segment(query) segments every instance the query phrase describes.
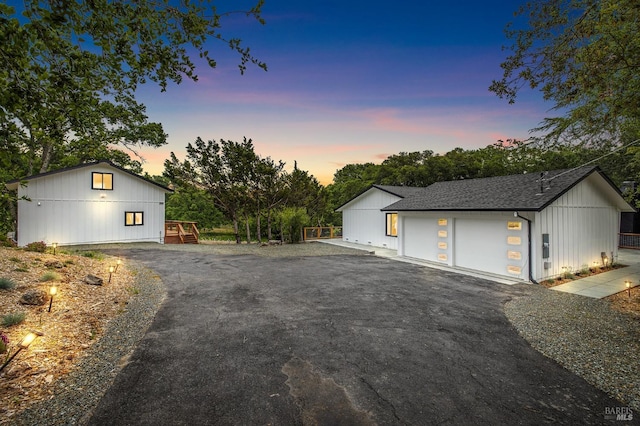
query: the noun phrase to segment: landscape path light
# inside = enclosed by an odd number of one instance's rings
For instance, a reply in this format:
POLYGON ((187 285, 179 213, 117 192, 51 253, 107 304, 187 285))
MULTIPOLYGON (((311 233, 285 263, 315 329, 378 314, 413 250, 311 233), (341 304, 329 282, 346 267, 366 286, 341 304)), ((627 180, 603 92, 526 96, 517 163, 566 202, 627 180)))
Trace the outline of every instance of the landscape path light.
POLYGON ((57 294, 57 287, 54 283, 50 288, 49 290, 50 298, 50 302, 48 310, 48 312, 51 312, 52 304, 54 296, 57 294))
POLYGON ((30 332, 25 336, 19 344, 18 346, 18 350, 0 367, 0 371, 2 371, 23 349, 27 349, 30 345, 38 336, 38 335, 32 332, 30 332))
POLYGON ((112 266, 110 266, 109 269, 109 278, 108 282, 110 283, 111 281, 112 275, 114 272, 115 268, 112 266))
POLYGON ((628 279, 625 283, 627 290, 628 294, 628 298, 631 298, 631 283, 628 279))
POLYGON ((53 255, 57 254, 56 253, 56 249, 58 244, 57 242, 53 242, 52 245, 53 251, 53 255))
POLYGON ((114 272, 117 272, 118 268, 121 263, 121 259, 117 259, 115 268, 114 272))

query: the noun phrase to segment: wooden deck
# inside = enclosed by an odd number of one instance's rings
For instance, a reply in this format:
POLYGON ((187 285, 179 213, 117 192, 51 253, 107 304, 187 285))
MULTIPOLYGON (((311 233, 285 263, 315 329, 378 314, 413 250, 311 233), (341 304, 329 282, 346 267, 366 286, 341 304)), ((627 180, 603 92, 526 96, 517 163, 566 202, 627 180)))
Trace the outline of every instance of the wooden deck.
POLYGON ((197 222, 167 220, 165 223, 164 244, 199 244, 199 232, 197 228, 197 222))

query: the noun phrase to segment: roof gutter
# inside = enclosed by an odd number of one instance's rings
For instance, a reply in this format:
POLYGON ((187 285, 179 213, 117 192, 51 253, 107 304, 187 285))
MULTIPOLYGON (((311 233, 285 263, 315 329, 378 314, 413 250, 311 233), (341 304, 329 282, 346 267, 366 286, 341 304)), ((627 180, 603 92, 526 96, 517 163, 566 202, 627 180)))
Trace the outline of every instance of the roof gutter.
POLYGON ((535 284, 539 284, 533 277, 532 249, 531 226, 532 221, 525 217, 520 215, 518 211, 515 211, 513 216, 523 219, 527 221, 528 227, 527 225, 528 235, 528 263, 529 265, 528 270, 529 280, 535 284))

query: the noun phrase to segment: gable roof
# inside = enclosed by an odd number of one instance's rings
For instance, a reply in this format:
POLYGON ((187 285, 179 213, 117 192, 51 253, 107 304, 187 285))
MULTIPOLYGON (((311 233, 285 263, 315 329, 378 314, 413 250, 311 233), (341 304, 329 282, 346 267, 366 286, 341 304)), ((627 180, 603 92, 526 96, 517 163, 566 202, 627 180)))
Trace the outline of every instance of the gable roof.
POLYGON ((609 191, 609 196, 614 198, 615 204, 623 211, 636 211, 623 199, 619 190, 597 166, 584 166, 575 169, 557 170, 544 173, 532 173, 475 179, 438 182, 420 190, 417 194, 398 201, 382 209, 384 211, 513 211, 541 211, 580 182, 595 173, 600 177, 598 186, 605 191, 609 191))
POLYGON ((109 166, 156 186, 168 192, 174 192, 173 190, 151 180, 136 174, 115 164, 110 161, 103 160, 101 161, 97 161, 60 169, 30 176, 20 179, 11 180, 6 182, 5 185, 9 190, 16 190, 21 182, 44 177, 56 174, 87 167, 92 167, 100 164, 109 166))
POLYGON ((335 211, 339 211, 348 204, 360 197, 366 193, 373 189, 377 189, 395 196, 402 198, 408 197, 416 194, 423 188, 417 187, 399 186, 385 185, 381 185, 373 184, 350 199, 337 208, 336 207, 335 211))

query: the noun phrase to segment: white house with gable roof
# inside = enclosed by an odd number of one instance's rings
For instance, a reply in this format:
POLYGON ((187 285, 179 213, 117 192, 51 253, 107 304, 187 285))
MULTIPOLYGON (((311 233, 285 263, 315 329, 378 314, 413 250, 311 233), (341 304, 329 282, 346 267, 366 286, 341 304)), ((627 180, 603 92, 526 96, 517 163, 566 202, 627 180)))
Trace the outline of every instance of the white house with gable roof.
POLYGON ((587 166, 574 169, 476 179, 439 182, 425 188, 413 188, 413 192, 386 204, 390 197, 374 199, 367 195, 371 189, 350 201, 340 208, 343 213, 343 240, 397 249, 398 255, 422 260, 453 268, 475 271, 526 281, 537 281, 616 260, 618 250, 618 234, 621 212, 635 211, 624 199, 618 189, 598 167, 587 166), (396 237, 389 236, 388 223, 396 223, 396 237), (381 240, 378 235, 385 232, 387 237, 395 239, 395 243, 381 240), (371 219, 366 220, 359 207, 364 205, 371 219), (372 213, 376 208, 380 211, 377 220, 372 213), (361 223, 353 217, 363 217, 361 223))
POLYGON ((61 245, 88 244, 120 242, 164 242, 165 205, 165 194, 173 192, 169 189, 106 161, 102 161, 58 170, 11 181, 6 183, 8 189, 17 191, 18 200, 16 239, 20 247, 32 242, 43 241, 49 245, 55 242, 61 245))

